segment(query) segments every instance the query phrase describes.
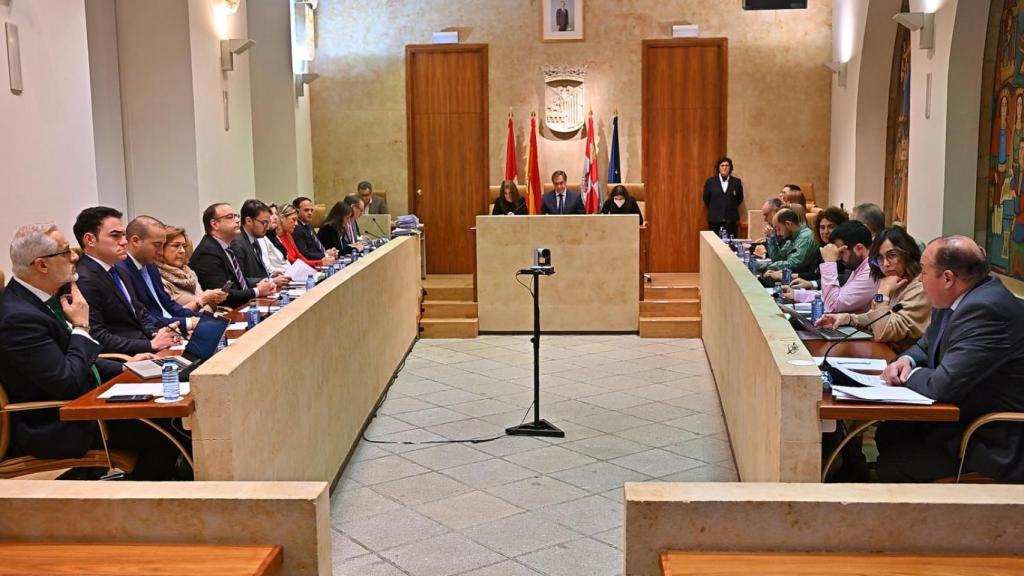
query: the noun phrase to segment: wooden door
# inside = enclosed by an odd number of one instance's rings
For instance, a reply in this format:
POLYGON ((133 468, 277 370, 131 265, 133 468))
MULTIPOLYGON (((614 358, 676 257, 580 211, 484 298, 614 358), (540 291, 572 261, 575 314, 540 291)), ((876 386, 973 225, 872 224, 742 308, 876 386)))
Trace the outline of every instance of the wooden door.
POLYGON ((409 206, 425 225, 428 273, 472 273, 475 267, 473 227, 476 215, 486 212, 489 176, 488 149, 488 61, 487 45, 407 46, 406 57, 409 206))
POLYGON ((706 211, 702 199, 703 181, 717 173, 716 160, 726 152, 727 80, 727 41, 724 37, 703 39, 649 40, 643 41, 642 100, 643 173, 646 186, 647 215, 650 221, 650 269, 654 272, 697 272, 699 267, 699 231, 706 229, 706 211))

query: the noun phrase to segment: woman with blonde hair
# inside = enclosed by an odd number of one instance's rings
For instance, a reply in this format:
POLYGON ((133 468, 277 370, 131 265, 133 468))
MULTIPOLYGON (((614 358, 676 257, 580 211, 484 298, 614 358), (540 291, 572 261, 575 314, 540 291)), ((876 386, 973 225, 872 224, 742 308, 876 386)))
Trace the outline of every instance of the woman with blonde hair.
POLYGON ((175 226, 166 226, 167 236, 162 250, 156 253, 156 263, 159 270, 164 288, 173 300, 185 307, 197 312, 203 309, 210 311, 226 299, 227 294, 218 287, 204 291, 198 282, 197 275, 187 264, 192 252, 192 245, 184 228, 175 226))

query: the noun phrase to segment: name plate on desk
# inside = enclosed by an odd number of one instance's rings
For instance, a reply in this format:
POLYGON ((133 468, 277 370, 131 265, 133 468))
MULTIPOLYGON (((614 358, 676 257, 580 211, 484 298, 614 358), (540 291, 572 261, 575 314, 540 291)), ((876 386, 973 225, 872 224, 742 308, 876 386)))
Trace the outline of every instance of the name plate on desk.
MULTIPOLYGON (((517 271, 533 266, 537 248, 548 248, 551 254, 551 265, 558 271, 554 275, 541 277, 539 287, 542 330, 572 332, 636 332, 639 326, 639 229, 635 215, 573 216, 478 216, 476 223, 478 311, 481 332, 532 332, 532 296, 516 279, 517 271)), ((529 284, 530 278, 523 278, 523 283, 529 284)))

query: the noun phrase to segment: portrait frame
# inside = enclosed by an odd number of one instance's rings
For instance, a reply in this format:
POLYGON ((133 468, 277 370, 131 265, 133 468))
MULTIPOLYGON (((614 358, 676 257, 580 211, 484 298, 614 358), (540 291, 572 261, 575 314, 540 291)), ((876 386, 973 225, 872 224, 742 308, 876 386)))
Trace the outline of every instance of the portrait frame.
POLYGON ((583 42, 585 38, 585 0, 540 0, 540 23, 541 41, 550 43, 569 42, 583 42), (558 13, 563 7, 568 12, 563 21, 558 13), (561 25, 566 30, 558 30, 561 25))

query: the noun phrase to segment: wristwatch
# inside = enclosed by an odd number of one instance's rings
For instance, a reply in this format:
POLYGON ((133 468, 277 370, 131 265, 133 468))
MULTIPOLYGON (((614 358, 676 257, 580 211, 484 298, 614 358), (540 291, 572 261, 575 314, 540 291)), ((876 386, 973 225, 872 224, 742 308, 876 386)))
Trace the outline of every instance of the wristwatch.
POLYGON ((890 297, 879 293, 874 294, 874 302, 879 304, 884 303, 890 303, 890 297))

